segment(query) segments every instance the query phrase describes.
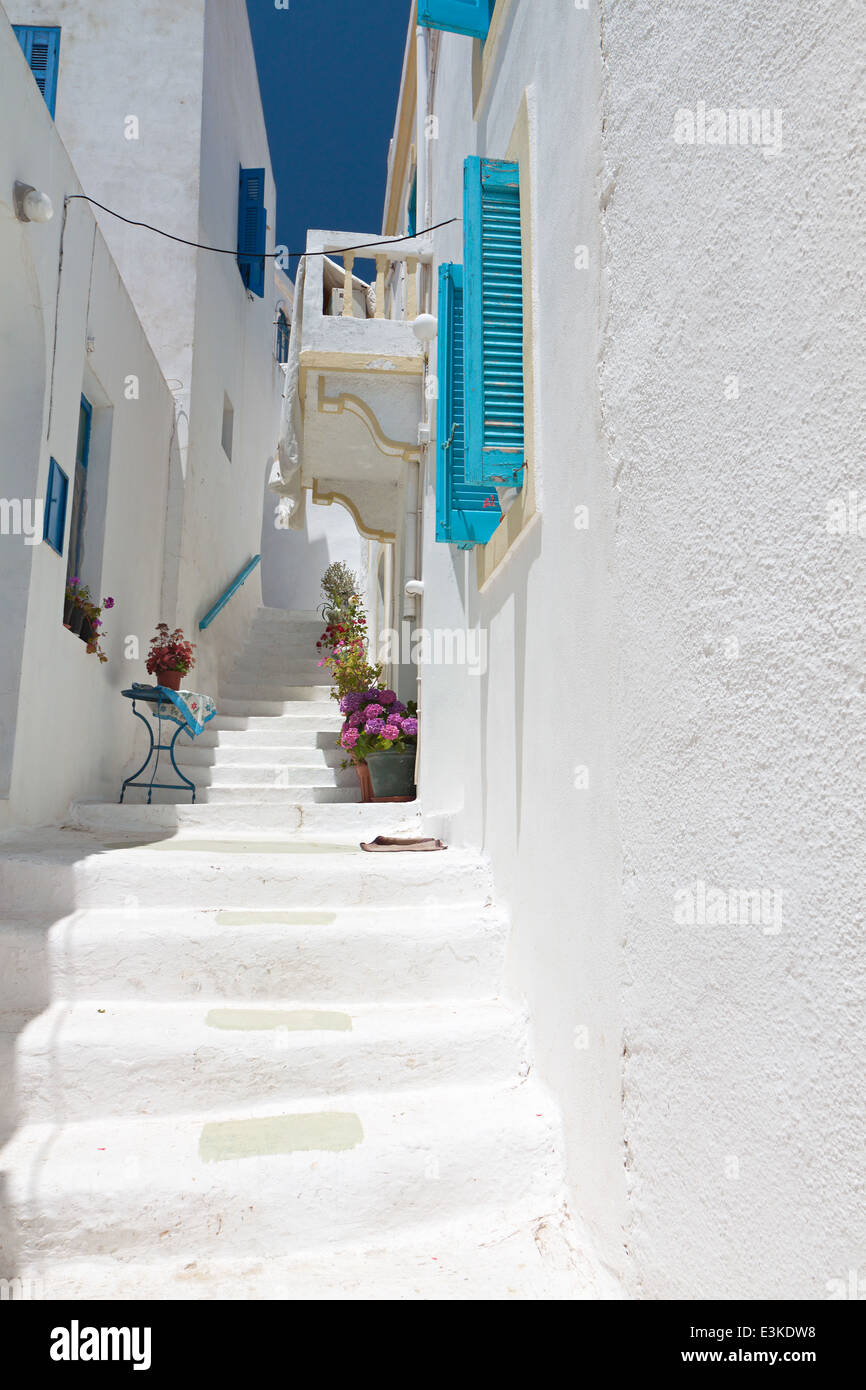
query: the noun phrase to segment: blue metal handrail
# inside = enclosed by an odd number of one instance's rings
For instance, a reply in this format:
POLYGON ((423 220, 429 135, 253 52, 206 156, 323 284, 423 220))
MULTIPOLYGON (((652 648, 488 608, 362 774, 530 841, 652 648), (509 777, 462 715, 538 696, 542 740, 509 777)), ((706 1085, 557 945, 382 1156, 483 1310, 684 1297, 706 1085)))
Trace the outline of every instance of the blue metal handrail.
POLYGON ((199 630, 206 629, 227 604, 237 591, 241 587, 252 572, 261 561, 261 555, 257 554, 249 562, 199 623, 199 630))

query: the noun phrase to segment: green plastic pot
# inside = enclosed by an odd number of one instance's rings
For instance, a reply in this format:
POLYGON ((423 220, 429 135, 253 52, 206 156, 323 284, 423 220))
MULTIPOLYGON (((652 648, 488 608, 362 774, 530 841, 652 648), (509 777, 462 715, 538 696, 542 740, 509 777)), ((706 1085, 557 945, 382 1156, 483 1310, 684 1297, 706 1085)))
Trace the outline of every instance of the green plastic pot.
POLYGON ((397 797, 413 798, 415 793, 414 774, 416 755, 414 748, 409 751, 386 750, 370 752, 366 757, 371 779, 374 799, 382 799, 397 797))

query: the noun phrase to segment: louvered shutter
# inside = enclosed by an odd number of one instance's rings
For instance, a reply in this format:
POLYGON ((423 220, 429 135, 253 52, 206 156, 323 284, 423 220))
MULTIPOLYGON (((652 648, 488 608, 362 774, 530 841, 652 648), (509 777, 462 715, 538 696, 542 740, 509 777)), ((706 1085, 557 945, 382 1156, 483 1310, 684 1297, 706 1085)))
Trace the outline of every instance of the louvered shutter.
POLYGON ((55 113, 59 57, 60 35, 60 28, 38 26, 32 27, 15 25, 14 31, 39 89, 53 118, 55 113))
POLYGON ((436 499, 437 503, 436 540, 468 549, 488 541, 501 520, 501 511, 495 491, 489 487, 475 487, 467 484, 465 470, 464 317, 463 266, 445 263, 439 266, 438 314, 439 318, 436 499))
POLYGON ((238 223, 238 242, 237 261, 244 284, 251 292, 259 297, 264 297, 265 271, 265 255, 267 244, 267 214, 264 206, 265 186, 265 169, 240 169, 238 223))
POLYGON ((466 477, 471 483, 521 487, 523 478, 524 448, 523 284, 520 208, 519 166, 515 163, 470 157, 464 166, 464 217, 466 425, 466 477))
POLYGON ((418 0, 418 25, 483 38, 487 36, 496 0, 418 0))

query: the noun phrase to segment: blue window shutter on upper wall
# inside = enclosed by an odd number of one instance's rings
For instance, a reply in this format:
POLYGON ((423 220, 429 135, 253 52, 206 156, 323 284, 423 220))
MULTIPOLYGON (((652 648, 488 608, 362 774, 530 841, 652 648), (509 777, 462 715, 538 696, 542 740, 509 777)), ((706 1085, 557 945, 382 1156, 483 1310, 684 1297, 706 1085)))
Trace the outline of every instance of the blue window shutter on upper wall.
POLYGON ((521 487, 525 460, 524 413, 523 275, 520 212, 519 167, 516 163, 469 157, 464 166, 465 365, 466 384, 466 476, 469 483, 521 487))
POLYGON ((463 266, 445 263, 439 266, 438 313, 439 318, 436 499, 436 540, 468 549, 488 541, 502 519, 497 494, 489 487, 474 487, 467 484, 465 474, 464 315, 463 266))
POLYGON ((264 206, 265 186, 265 170, 240 168, 238 224, 238 243, 237 260, 243 282, 250 291, 259 297, 264 297, 265 271, 265 256, 267 245, 267 214, 264 206))
POLYGON ((26 26, 12 25, 13 29, 52 117, 55 113, 59 58, 59 51, 61 30, 57 27, 26 26))
POLYGON ((412 184, 408 201, 407 212, 407 234, 415 237, 417 228, 417 171, 412 184))
POLYGON ((476 37, 483 39, 487 36, 496 0, 418 0, 418 25, 476 37))
POLYGON ((50 461, 47 493, 45 501, 43 537, 56 552, 62 556, 66 516, 68 491, 68 480, 66 475, 53 458, 50 461))

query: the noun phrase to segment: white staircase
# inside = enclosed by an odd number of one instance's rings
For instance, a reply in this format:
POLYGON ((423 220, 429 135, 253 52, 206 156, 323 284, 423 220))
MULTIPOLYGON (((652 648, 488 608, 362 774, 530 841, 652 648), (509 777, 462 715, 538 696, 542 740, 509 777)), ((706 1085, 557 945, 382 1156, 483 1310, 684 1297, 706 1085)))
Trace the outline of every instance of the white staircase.
MULTIPOLYGON (((494 904, 487 865, 470 851, 370 856, 359 849, 359 835, 420 827, 415 806, 322 805, 308 794, 325 786, 307 774, 284 790, 304 792, 304 802, 273 803, 253 776, 214 790, 243 789, 245 796, 195 807, 78 805, 67 828, 0 839, 0 1043, 5 1149, 0 1160, 0 1277, 29 1279, 49 1298, 586 1298, 611 1291, 577 1247, 565 1214, 558 1118, 550 1097, 530 1076, 525 1019, 499 995, 507 924, 494 904)), ((322 731, 294 711, 256 716, 257 691, 238 697, 245 729, 221 728, 199 769, 255 771, 262 750, 292 752, 291 770, 306 769, 322 731)), ((261 642, 281 620, 264 613, 251 640, 261 642)), ((299 668, 273 671, 280 696, 299 668)))

